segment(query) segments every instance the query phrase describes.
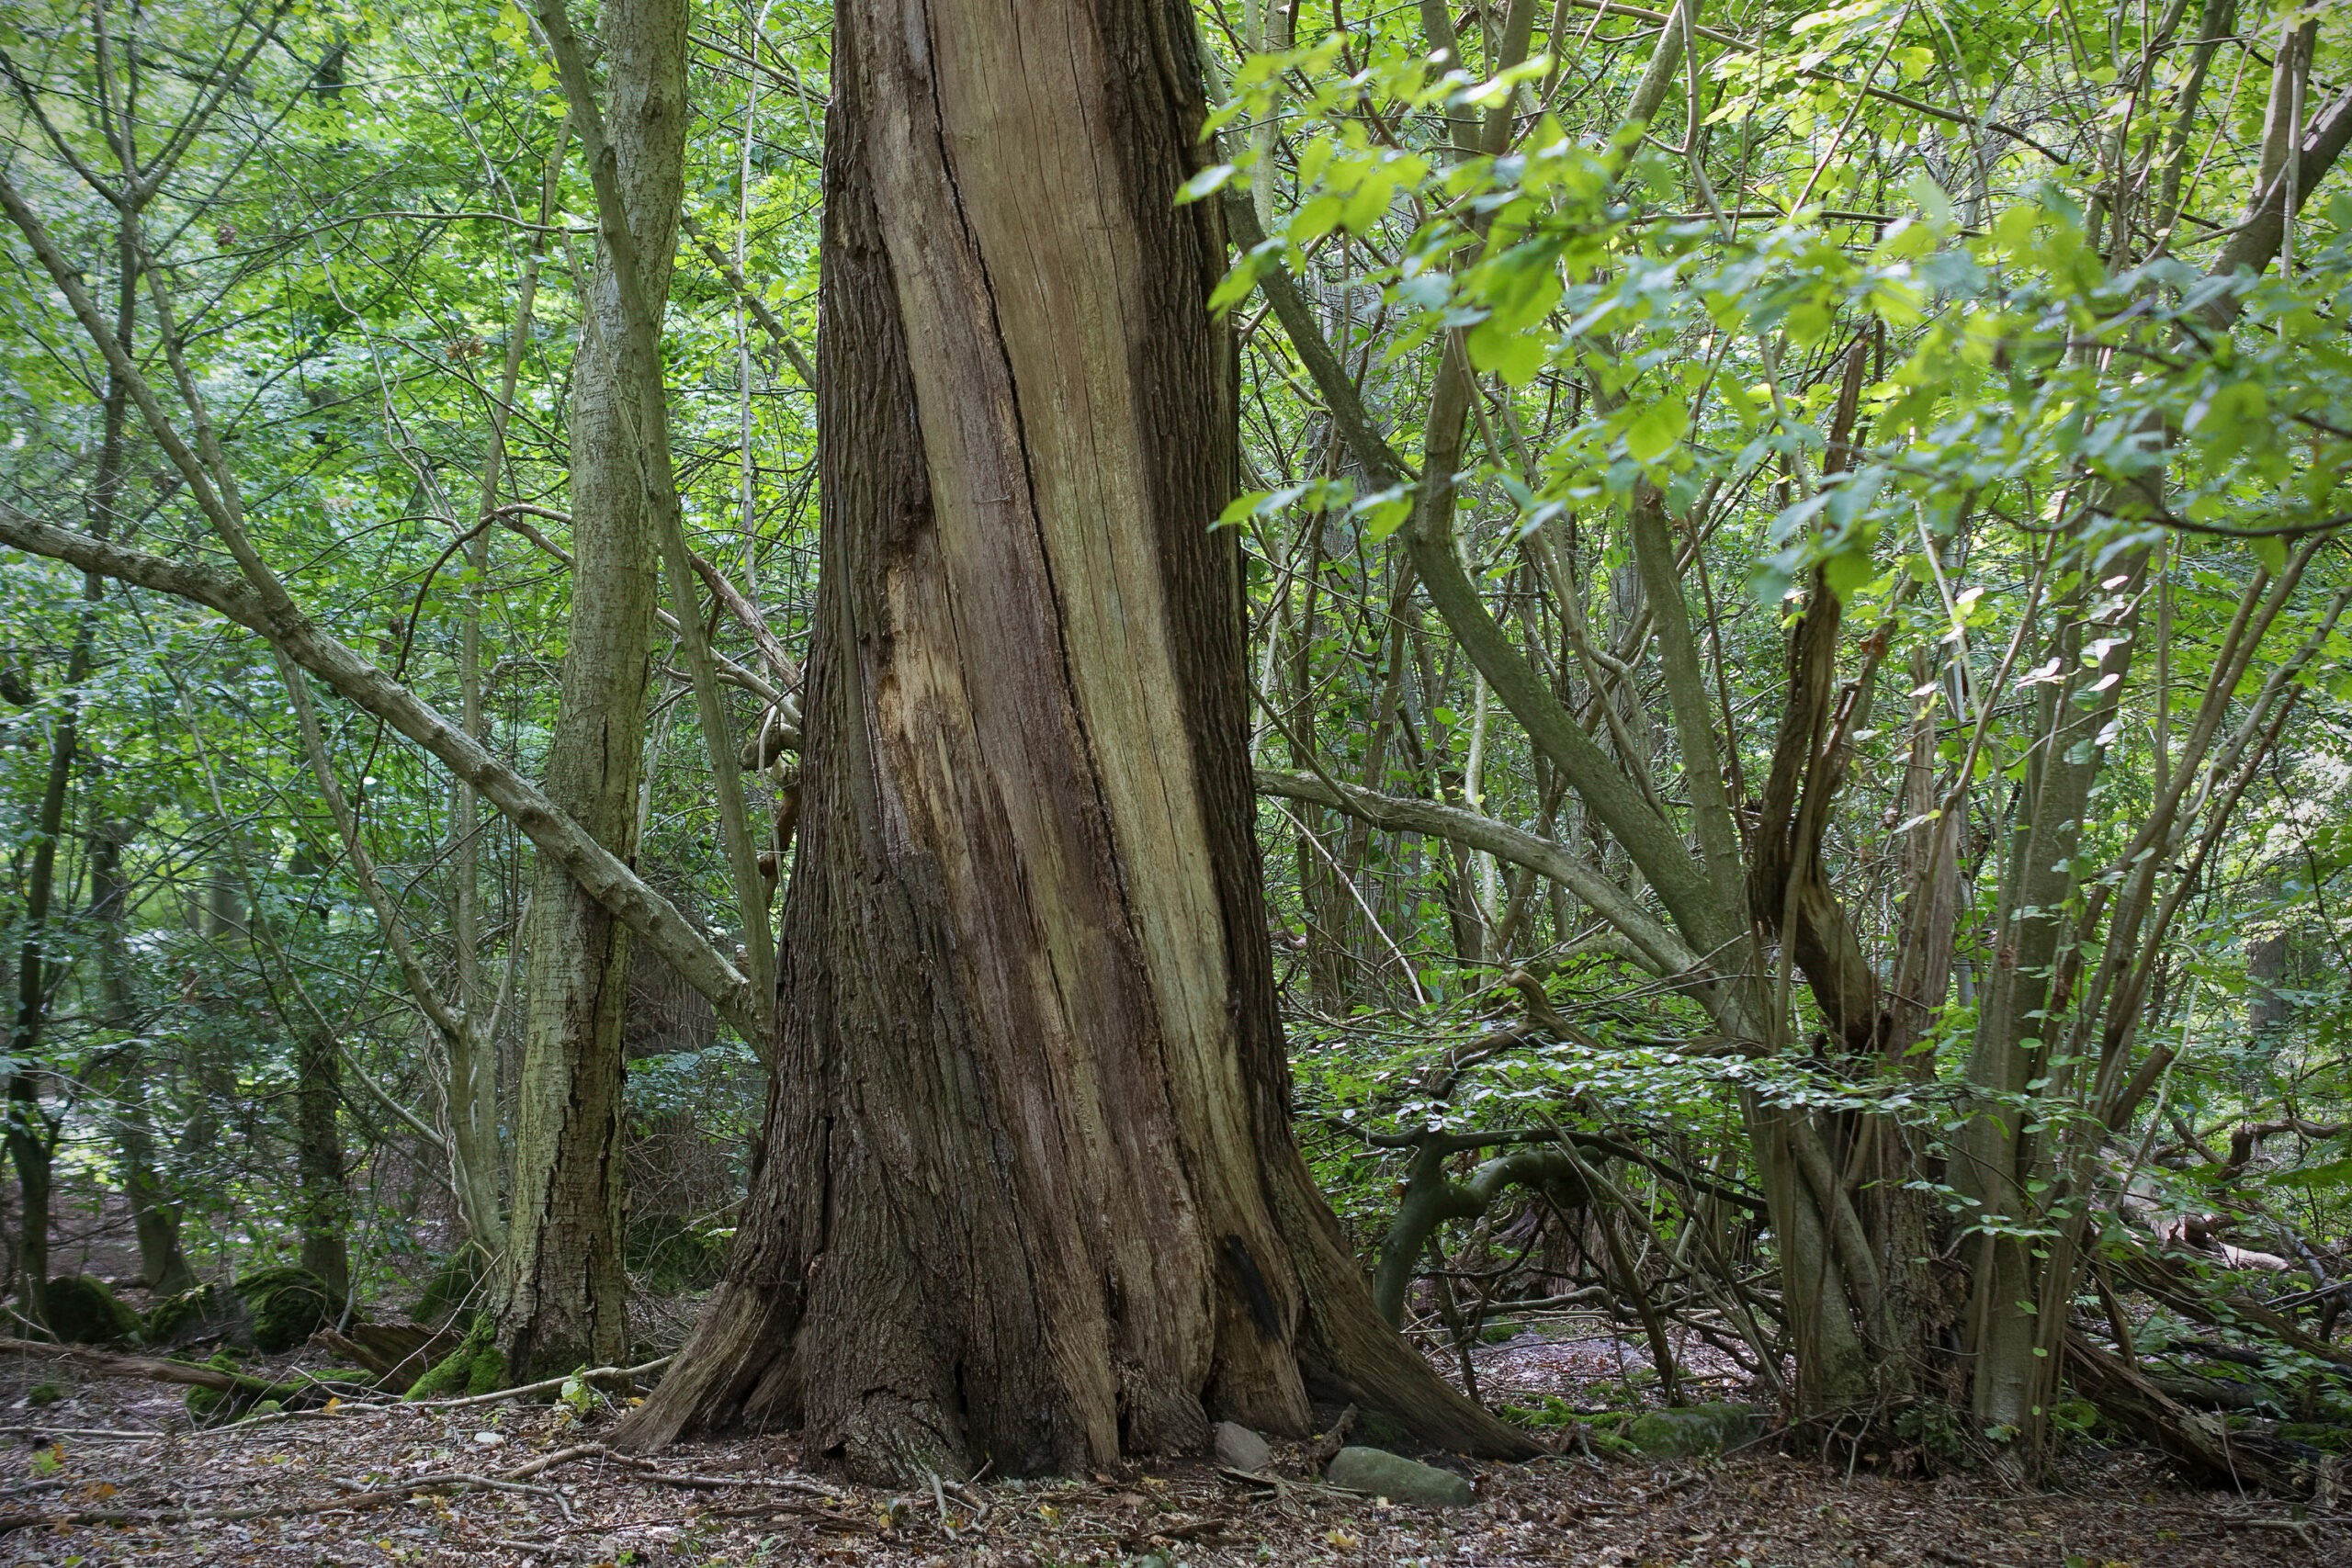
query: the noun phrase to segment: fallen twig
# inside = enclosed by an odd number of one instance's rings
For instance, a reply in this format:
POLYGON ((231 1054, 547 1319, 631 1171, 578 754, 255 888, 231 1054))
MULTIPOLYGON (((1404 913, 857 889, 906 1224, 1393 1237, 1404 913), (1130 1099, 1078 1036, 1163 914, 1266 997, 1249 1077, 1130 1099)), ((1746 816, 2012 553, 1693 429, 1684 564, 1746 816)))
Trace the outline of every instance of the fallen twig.
POLYGON ((325 1398, 373 1392, 363 1384, 338 1385, 314 1379, 300 1383, 277 1383, 217 1368, 166 1359, 109 1352, 83 1346, 49 1343, 0 1337, 0 1353, 14 1353, 71 1362, 107 1375, 131 1377, 196 1387, 254 1402, 269 1399, 290 1400, 313 1394, 325 1398))
POLYGON ((430 1401, 403 1402, 394 1407, 418 1410, 459 1408, 510 1399, 560 1392, 566 1384, 575 1382, 590 1385, 624 1383, 637 1377, 664 1369, 674 1357, 665 1357, 631 1368, 603 1367, 488 1393, 430 1401))
POLYGON ((1234 1528, 1234 1521, 1222 1518, 1205 1518, 1185 1523, 1159 1527, 1145 1526, 1117 1540, 1125 1551, 1138 1552, 1148 1550, 1154 1541, 1188 1542, 1212 1546, 1229 1543, 1222 1536, 1234 1528))
POLYGON ((664 1368, 673 1358, 667 1357, 632 1368, 602 1368, 483 1394, 429 1401, 379 1400, 338 1396, 333 1409, 319 1407, 267 1413, 206 1428, 203 1435, 210 1436, 291 1419, 329 1418, 349 1415, 440 1411, 558 1392, 573 1380, 591 1384, 620 1382, 664 1368))

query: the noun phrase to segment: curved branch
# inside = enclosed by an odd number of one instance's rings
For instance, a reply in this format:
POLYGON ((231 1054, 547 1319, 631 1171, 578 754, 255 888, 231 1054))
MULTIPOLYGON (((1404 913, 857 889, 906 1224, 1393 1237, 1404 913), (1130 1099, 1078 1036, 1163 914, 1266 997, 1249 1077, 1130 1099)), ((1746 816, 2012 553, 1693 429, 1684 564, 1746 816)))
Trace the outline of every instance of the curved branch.
POLYGON ((1300 773, 1263 768, 1254 771, 1257 793, 1335 808, 1384 829, 1421 833, 1485 852, 1559 882, 1634 943, 1644 967, 1667 979, 1699 970, 1698 955, 1591 861, 1577 856, 1552 841, 1471 810, 1437 802, 1389 795, 1300 773))
POLYGON ((757 1048, 764 1050, 769 1032, 763 1007, 751 984, 679 911, 519 774, 409 691, 303 615, 273 615, 254 586, 205 569, 174 561, 47 525, 0 502, 0 542, 79 569, 204 605, 269 641, 273 648, 431 754, 500 809, 619 921, 668 962, 757 1048))
POLYGON ((1443 1162, 1454 1149, 1443 1135, 1431 1135, 1419 1142, 1396 1217, 1383 1243, 1372 1286, 1375 1305, 1391 1326, 1401 1326, 1405 1298, 1415 1261, 1441 1223, 1483 1216, 1501 1191, 1513 1184, 1549 1191, 1564 1209, 1582 1205, 1589 1197, 1577 1160, 1556 1149, 1523 1149, 1488 1160, 1460 1183, 1444 1179, 1443 1162))

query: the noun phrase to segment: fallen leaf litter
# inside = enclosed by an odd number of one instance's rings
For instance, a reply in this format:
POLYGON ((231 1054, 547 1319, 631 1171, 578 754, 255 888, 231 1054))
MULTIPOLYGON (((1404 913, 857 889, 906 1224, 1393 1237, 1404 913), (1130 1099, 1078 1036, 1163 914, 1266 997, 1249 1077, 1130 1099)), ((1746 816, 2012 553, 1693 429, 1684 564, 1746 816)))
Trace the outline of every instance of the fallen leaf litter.
POLYGON ((1184 1568, 1269 1563, 1403 1568, 1566 1563, 1593 1568, 2031 1568, 2039 1566, 2254 1568, 2352 1562, 2352 1511, 2180 1490, 2153 1455, 2107 1451, 2071 1460, 2050 1493, 2007 1495, 1988 1478, 1895 1479, 1762 1451, 1710 1462, 1597 1462, 1577 1453, 1517 1467, 1447 1461, 1476 1482, 1476 1501, 1443 1513, 1400 1507, 1321 1484, 1309 1444, 1276 1442, 1271 1475, 1250 1477, 1200 1459, 1125 1467, 1071 1481, 928 1484, 895 1491, 854 1485, 809 1469, 791 1435, 683 1444, 650 1461, 616 1455, 599 1441, 610 1419, 549 1405, 382 1410, 354 1406, 209 1430, 190 1429, 172 1392, 143 1382, 92 1376, 47 1410, 24 1409, 21 1387, 0 1389, 23 1448, 0 1480, 0 1567, 104 1563, 300 1565, 867 1563, 878 1568, 1184 1568))

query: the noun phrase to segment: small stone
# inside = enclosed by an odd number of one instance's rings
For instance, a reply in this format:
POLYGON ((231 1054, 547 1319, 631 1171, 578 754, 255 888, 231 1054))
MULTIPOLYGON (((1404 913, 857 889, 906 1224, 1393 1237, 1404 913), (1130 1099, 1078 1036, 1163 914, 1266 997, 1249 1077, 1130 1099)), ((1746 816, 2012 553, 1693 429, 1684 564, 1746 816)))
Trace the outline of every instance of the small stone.
POLYGON ((472 1435, 472 1441, 477 1447, 492 1448, 503 1445, 508 1440, 505 1436, 494 1431, 478 1431, 472 1435))
POLYGON ((1375 1449, 1351 1447, 1341 1449, 1330 1462, 1325 1477, 1331 1484, 1386 1498, 1392 1502, 1429 1507, 1462 1506, 1473 1502, 1475 1494, 1471 1483, 1462 1476, 1375 1449))
POLYGON ((1271 1449, 1263 1438, 1248 1427, 1227 1421, 1218 1423, 1215 1429, 1215 1453, 1219 1463, 1231 1470, 1254 1473, 1264 1471, 1272 1460, 1271 1449))

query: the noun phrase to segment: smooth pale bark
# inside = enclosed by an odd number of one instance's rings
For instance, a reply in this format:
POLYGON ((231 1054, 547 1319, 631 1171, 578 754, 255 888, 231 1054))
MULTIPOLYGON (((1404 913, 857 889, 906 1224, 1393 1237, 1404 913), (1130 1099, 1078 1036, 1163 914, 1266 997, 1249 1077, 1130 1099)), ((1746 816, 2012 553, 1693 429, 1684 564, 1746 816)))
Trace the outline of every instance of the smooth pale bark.
MULTIPOLYGON (((709 645, 697 592, 695 560, 684 536, 683 505, 669 446, 669 419, 661 338, 669 266, 679 232, 673 212, 649 200, 651 183, 669 179, 633 141, 643 130, 625 123, 618 141, 612 136, 563 0, 540 0, 540 19, 582 139, 599 219, 600 280, 610 280, 609 308, 595 318, 610 383, 622 396, 615 407, 633 422, 634 453, 645 520, 670 580, 674 614, 667 618, 690 674, 707 756, 721 842, 733 881, 752 989, 764 997, 774 987, 768 891, 761 870, 715 655, 709 645), (633 152, 633 166, 624 168, 624 154, 633 152)), ((624 119, 643 112, 632 99, 639 86, 616 80, 613 108, 624 119)), ((764 1055, 765 1035, 750 1042, 764 1055)), ((683 182, 683 144, 676 178, 683 182)))
POLYGON ((1303 773, 1260 768, 1252 775, 1259 794, 1338 808, 1375 828, 1422 833, 1480 851, 1558 881, 1619 929, 1635 947, 1646 967, 1665 977, 1701 970, 1700 958, 1593 862, 1574 854, 1558 844, 1476 812, 1440 802, 1385 794, 1303 773))
MULTIPOLYGON (((2309 203, 2313 192, 2352 143, 2352 91, 2341 91, 2318 107, 2302 127, 2288 127, 2293 133, 2282 144, 2278 168, 2261 182, 2246 213, 2210 268, 2211 276, 2226 276, 2242 272, 2265 273, 2288 242, 2290 222, 2309 203)), ((2217 299, 2203 312, 2212 325, 2226 326, 2236 320, 2243 308, 2243 296, 2233 294, 2217 299)))
MULTIPOLYGON (((443 1102, 452 1179, 469 1240, 486 1261, 503 1259, 506 1226, 501 1200, 504 1161, 500 1134, 500 1092, 495 1018, 480 964, 479 850, 479 792, 460 780, 452 780, 450 842, 458 1028, 441 1031, 449 1067, 443 1102)), ((530 333, 547 234, 571 133, 567 118, 542 170, 537 229, 525 262, 496 396, 488 401, 489 445, 476 491, 476 513, 486 520, 496 509, 504 475, 507 425, 530 333)), ((480 529, 468 547, 473 583, 462 612, 459 657, 460 723, 472 741, 486 748, 489 737, 481 673, 481 584, 489 580, 490 536, 480 529)), ((520 947, 524 933, 518 928, 508 940, 520 947)))
MULTIPOLYGON (((575 361, 571 485, 573 565, 567 652, 545 779, 547 796, 621 862, 633 860, 654 619, 656 543, 648 499, 640 377, 659 373, 632 354, 619 268, 635 263, 634 288, 657 313, 666 298, 684 171, 685 8, 681 0, 611 0, 599 15, 606 73, 605 150, 637 244, 633 259, 600 238, 581 350, 575 361)), ((628 928, 561 867, 542 860, 533 882, 525 1054, 517 1097, 514 1197, 498 1320, 499 1344, 517 1382, 624 1359, 628 1340, 623 1259, 622 1045, 629 942, 628 928)))
POLYGON ((938 5, 919 13, 854 0, 837 12, 820 370, 824 556, 809 686, 801 845, 784 920, 778 1055, 763 1145, 729 1274, 670 1374, 619 1435, 639 1448, 733 1422, 802 1422, 809 1447, 867 1474, 1066 1472, 1204 1443, 1214 1417, 1303 1433, 1310 1382, 1395 1412, 1448 1447, 1524 1454, 1532 1445, 1461 1399, 1385 1327, 1294 1147, 1251 825, 1239 577, 1233 536, 1208 528, 1235 483, 1231 349, 1204 305, 1225 264, 1214 207, 1170 204, 1199 153, 1199 67, 1187 11, 1170 0, 938 5))

